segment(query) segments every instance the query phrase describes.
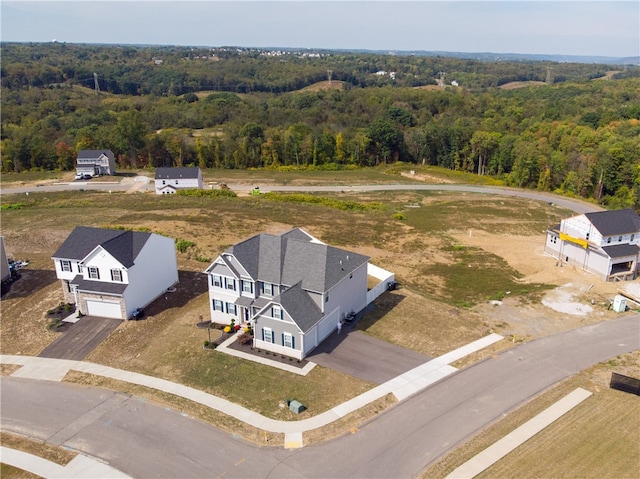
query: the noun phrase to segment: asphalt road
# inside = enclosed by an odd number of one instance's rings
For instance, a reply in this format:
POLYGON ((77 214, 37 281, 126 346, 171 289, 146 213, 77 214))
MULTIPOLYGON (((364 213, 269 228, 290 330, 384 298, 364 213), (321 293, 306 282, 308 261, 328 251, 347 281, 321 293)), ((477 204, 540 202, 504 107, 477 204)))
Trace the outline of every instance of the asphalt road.
POLYGON ((257 447, 175 411, 118 393, 69 384, 1 377, 0 399, 2 403, 0 427, 5 430, 71 448, 100 459, 134 477, 325 478, 398 478, 415 477, 429 465, 492 422, 563 379, 597 363, 617 355, 640 349, 640 315, 634 314, 543 338, 513 348, 496 357, 462 370, 382 414, 356 432, 329 442, 296 450, 257 447))
MULTIPOLYGON (((342 185, 304 186, 276 185, 259 185, 261 192, 277 191, 284 192, 356 192, 379 191, 450 191, 497 195, 523 198, 555 204, 561 207, 569 209, 579 214, 602 210, 599 206, 549 193, 512 188, 454 184, 425 184, 415 183, 413 184, 342 185)), ((33 192, 46 192, 83 189, 87 190, 120 191, 151 191, 154 187, 153 182, 145 184, 135 181, 126 183, 118 182, 104 182, 91 180, 86 182, 61 183, 56 185, 45 185, 37 187, 2 188, 2 194, 23 194, 33 192)), ((232 190, 247 192, 253 189, 254 185, 227 184, 232 190)))

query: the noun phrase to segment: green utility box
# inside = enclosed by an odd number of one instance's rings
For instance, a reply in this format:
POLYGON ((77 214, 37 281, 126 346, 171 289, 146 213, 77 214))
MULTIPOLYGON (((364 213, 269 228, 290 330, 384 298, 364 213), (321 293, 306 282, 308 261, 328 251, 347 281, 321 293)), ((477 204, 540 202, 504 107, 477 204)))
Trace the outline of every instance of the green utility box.
POLYGON ((289 407, 291 411, 297 414, 298 414, 302 412, 307 408, 299 402, 294 400, 290 402, 289 407))

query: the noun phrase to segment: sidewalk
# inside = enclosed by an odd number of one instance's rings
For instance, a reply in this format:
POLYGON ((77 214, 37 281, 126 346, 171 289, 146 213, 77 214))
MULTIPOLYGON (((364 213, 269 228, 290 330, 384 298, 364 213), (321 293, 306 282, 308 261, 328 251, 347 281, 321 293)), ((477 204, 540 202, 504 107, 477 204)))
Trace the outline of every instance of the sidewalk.
POLYGON ((226 400, 193 388, 151 376, 87 362, 12 355, 0 355, 0 364, 16 364, 24 366, 11 375, 15 377, 61 381, 67 371, 72 370, 101 376, 140 385, 182 397, 217 410, 264 431, 285 434, 285 447, 290 448, 302 447, 302 433, 325 426, 390 393, 401 401, 456 371, 450 364, 467 355, 482 349, 502 339, 501 335, 491 334, 478 340, 425 363, 329 410, 310 418, 298 421, 282 421, 269 418, 226 400))
POLYGON ((79 454, 65 466, 60 465, 37 456, 7 447, 0 446, 0 462, 27 471, 44 478, 51 479, 58 478, 71 479, 75 478, 82 479, 90 478, 117 479, 126 479, 131 477, 108 465, 83 455, 79 454))

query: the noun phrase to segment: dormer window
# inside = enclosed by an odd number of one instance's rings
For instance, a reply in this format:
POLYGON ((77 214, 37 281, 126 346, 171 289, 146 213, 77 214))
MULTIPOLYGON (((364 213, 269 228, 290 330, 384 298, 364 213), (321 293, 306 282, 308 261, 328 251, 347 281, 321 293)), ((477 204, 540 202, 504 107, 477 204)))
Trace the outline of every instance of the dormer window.
POLYGON ((607 244, 610 244, 611 242, 611 237, 608 237, 607 240, 607 244))
POLYGON ((272 283, 263 282, 262 287, 262 291, 264 295, 271 296, 273 295, 273 287, 272 283))
POLYGON ((622 238, 624 237, 620 236, 619 237, 618 241, 621 242, 622 242, 622 238))
POLYGON ((242 291, 248 293, 253 293, 253 283, 250 281, 241 280, 242 286, 242 291))

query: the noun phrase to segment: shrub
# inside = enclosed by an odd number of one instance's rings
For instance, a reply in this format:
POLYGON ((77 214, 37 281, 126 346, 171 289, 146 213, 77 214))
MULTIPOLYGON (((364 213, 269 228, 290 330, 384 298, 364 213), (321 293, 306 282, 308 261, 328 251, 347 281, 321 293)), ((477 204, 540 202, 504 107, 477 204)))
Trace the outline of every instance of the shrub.
POLYGON ((210 344, 208 340, 205 340, 204 342, 204 346, 205 348, 209 347, 210 344))
POLYGON ((221 198, 233 198, 238 197, 236 193, 229 189, 224 189, 211 189, 207 190, 203 189, 181 189, 176 191, 176 196, 193 196, 198 197, 221 198))
POLYGON ((393 219, 401 221, 403 221, 407 220, 407 216, 403 213, 399 212, 397 212, 392 215, 393 219))
POLYGON ((231 329, 231 327, 229 326, 225 326, 223 330, 226 333, 230 333, 231 329))
POLYGON ((244 345, 251 344, 253 340, 253 336, 246 333, 244 333, 239 336, 237 340, 239 344, 244 345))
POLYGON ((182 240, 176 239, 176 248, 179 252, 184 253, 185 253, 188 248, 195 246, 195 243, 191 241, 186 240, 182 240))

